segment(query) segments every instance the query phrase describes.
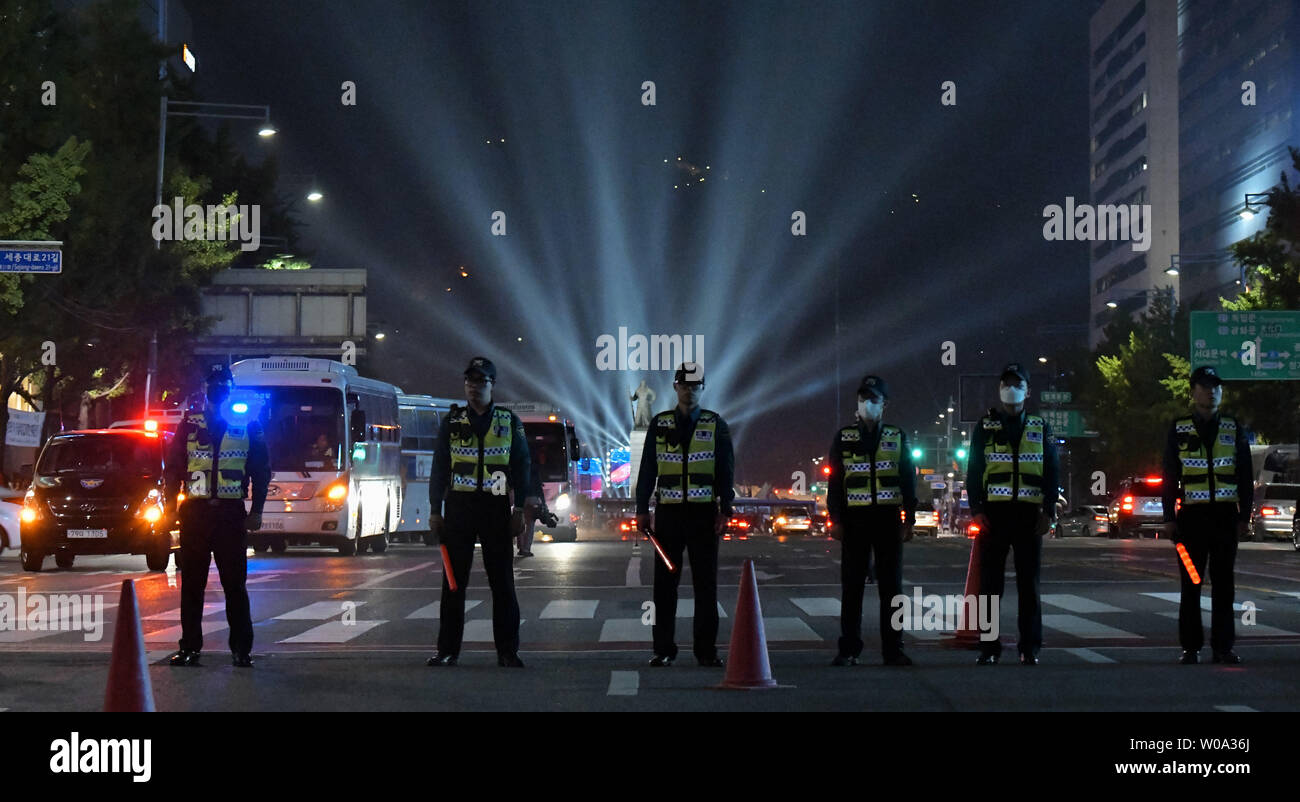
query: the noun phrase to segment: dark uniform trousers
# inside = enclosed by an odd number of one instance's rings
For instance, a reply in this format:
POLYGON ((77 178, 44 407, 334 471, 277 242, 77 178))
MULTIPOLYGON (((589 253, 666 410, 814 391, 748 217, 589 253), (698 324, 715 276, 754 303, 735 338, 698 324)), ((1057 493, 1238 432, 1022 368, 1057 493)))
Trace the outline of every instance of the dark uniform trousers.
POLYGON ((845 511, 841 538, 841 583, 842 587, 841 634, 838 645, 839 655, 859 657, 864 645, 861 635, 861 625, 865 580, 870 573, 873 550, 878 574, 879 613, 883 655, 888 659, 903 652, 903 634, 891 626, 893 598, 902 593, 902 544, 900 540, 901 523, 898 506, 879 505, 874 507, 849 508, 845 511))
POLYGON ((711 659, 717 656, 716 642, 719 625, 717 601, 717 583, 720 536, 714 533, 716 508, 714 504, 687 503, 672 505, 659 504, 655 514, 655 537, 678 570, 674 573, 668 571, 662 560, 655 556, 654 590, 655 617, 652 629, 655 654, 676 658, 678 650, 675 640, 675 625, 679 583, 684 566, 682 558, 684 551, 689 553, 694 599, 693 652, 699 659, 711 659))
POLYGON ((181 575, 181 613, 182 635, 179 646, 181 650, 201 651, 203 643, 202 624, 204 601, 210 562, 215 559, 225 598, 225 608, 229 631, 229 648, 235 654, 250 654, 254 643, 249 598, 246 588, 247 569, 244 501, 235 499, 191 499, 183 503, 180 512, 180 549, 178 559, 181 575))
POLYGON ((440 625, 437 648, 440 655, 456 655, 460 654, 464 633, 465 601, 476 540, 481 544, 484 567, 492 594, 494 642, 499 655, 514 655, 519 647, 520 611, 514 585, 513 560, 513 539, 510 532, 511 508, 505 498, 488 496, 459 499, 459 493, 452 491, 447 496, 442 542, 446 547, 457 584, 455 593, 450 588, 444 571, 440 604, 440 625))
MULTIPOLYGON (((1037 654, 1042 644, 1042 623, 1039 581, 1040 577, 1042 538, 1034 532, 1042 505, 1016 501, 988 502, 983 509, 990 523, 989 531, 979 533, 977 539, 980 561, 981 595, 999 597, 999 612, 1005 585, 1005 567, 1008 551, 1013 548, 1018 602, 1019 651, 1023 654, 1037 654)), ((995 641, 980 641, 981 652, 1001 654, 1001 638, 995 641)))
MULTIPOLYGON (((1238 517, 1236 504, 1215 503, 1199 505, 1184 505, 1177 515, 1177 541, 1183 543, 1204 583, 1207 558, 1209 562, 1212 606, 1211 619, 1211 648, 1216 653, 1231 651, 1235 638, 1235 622, 1233 608, 1235 588, 1233 571, 1238 547, 1236 527, 1238 517)), ((1181 580, 1179 627, 1180 642, 1183 649, 1197 651, 1203 646, 1204 639, 1201 604, 1201 586, 1193 583, 1179 557, 1174 554, 1181 580)))

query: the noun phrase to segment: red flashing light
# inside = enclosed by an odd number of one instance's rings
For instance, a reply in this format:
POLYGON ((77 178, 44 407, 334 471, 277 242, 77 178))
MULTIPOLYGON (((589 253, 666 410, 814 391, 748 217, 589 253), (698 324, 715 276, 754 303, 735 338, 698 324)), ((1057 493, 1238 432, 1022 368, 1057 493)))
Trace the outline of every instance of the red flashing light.
POLYGON ((1162 483, 1163 477, 1153 476, 1151 477, 1146 477, 1145 480, 1148 483, 1154 484, 1158 484, 1162 483))
POLYGON ((158 429, 158 421, 150 419, 144 422, 144 428, 146 432, 156 432, 158 429))
POLYGON ((829 476, 831 472, 831 470, 830 466, 823 466, 822 470, 823 474, 829 476))

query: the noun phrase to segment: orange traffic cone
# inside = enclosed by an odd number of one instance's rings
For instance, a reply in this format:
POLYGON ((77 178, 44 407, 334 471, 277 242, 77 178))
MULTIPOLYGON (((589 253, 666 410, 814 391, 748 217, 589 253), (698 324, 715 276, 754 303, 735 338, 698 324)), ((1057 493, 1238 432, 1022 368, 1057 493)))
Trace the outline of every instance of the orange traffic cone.
POLYGON ((778 687, 771 672, 763 621, 752 560, 746 559, 743 565, 735 618, 730 643, 725 677, 721 687, 728 689, 761 689, 778 687))
POLYGON ((111 654, 105 702, 105 712, 155 712, 155 707, 144 647, 142 628, 133 582, 129 580, 123 580, 111 654))
MULTIPOLYGON (((982 532, 978 532, 976 537, 971 540, 971 552, 968 565, 968 572, 965 584, 964 595, 968 598, 974 597, 978 598, 980 591, 980 576, 981 566, 979 552, 979 538, 986 535, 982 532)), ((979 644, 980 638, 979 624, 978 620, 965 620, 963 625, 955 634, 955 644, 965 646, 974 646, 979 644)))

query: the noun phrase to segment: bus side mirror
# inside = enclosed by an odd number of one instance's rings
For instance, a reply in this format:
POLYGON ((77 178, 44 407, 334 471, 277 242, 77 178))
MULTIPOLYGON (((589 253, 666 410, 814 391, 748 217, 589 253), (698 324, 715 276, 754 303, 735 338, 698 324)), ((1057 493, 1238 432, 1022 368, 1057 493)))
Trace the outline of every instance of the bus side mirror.
POLYGON ((579 449, 579 442, 576 436, 571 438, 569 442, 570 456, 570 460, 577 459, 580 452, 579 449))
POLYGON ((362 442, 366 441, 366 419, 364 411, 356 410, 351 413, 351 439, 355 442, 362 442))

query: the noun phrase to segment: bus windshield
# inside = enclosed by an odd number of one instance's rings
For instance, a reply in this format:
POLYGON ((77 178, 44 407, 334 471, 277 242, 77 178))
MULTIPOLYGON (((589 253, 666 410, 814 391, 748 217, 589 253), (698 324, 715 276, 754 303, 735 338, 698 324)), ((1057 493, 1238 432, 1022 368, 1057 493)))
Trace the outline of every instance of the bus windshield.
POLYGON ((290 472, 315 471, 336 471, 340 469, 344 440, 343 395, 338 389, 309 387, 251 387, 262 400, 259 418, 264 428, 273 471, 290 472))
POLYGON ((558 422, 524 422, 524 427, 527 438, 530 458, 543 483, 564 482, 568 481, 568 461, 565 446, 565 430, 563 424, 558 422))

